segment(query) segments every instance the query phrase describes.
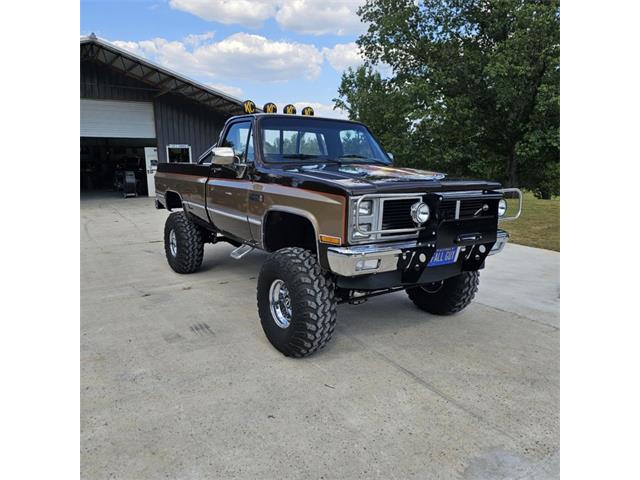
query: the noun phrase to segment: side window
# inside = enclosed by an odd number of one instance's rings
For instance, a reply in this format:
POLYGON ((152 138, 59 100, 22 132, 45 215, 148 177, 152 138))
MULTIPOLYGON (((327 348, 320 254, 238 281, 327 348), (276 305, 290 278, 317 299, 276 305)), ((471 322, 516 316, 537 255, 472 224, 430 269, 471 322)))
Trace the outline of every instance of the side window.
POLYGON ((230 147, 234 149, 234 154, 244 161, 247 148, 249 133, 251 126, 250 122, 234 123, 229 129, 221 145, 223 147, 230 147))
POLYGON ((342 145, 343 155, 356 155, 368 158, 375 156, 367 139, 363 132, 356 130, 340 130, 340 140, 342 145))

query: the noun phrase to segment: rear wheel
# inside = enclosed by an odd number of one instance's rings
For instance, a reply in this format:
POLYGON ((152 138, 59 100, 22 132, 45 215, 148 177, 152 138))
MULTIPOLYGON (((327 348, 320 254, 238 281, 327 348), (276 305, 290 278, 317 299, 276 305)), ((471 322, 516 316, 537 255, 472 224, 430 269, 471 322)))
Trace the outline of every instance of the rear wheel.
POLYGON ((440 315, 448 315, 456 313, 464 309, 470 304, 478 289, 479 279, 479 271, 464 272, 457 276, 441 281, 417 286, 406 290, 409 297, 417 307, 430 313, 440 315))
POLYGON ((200 228, 192 222, 184 212, 173 212, 167 219, 165 225, 164 238, 166 258, 172 269, 178 273, 184 274, 194 272, 198 270, 202 264, 204 243, 202 232, 200 228))
POLYGON ((330 339, 335 328, 337 309, 333 281, 323 273, 315 257, 310 251, 297 247, 280 249, 272 254, 265 262, 259 274, 257 293, 258 310, 263 330, 271 344, 285 356, 300 357, 309 356, 326 345, 330 339))

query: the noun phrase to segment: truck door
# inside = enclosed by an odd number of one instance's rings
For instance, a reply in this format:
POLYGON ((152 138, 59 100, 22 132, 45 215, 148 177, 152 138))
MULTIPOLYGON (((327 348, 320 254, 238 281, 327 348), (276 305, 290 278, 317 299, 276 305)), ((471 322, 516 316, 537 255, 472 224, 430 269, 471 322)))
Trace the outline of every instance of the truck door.
POLYGON ((247 216, 248 204, 248 195, 253 183, 245 178, 243 164, 253 161, 253 139, 249 148, 249 140, 251 136, 251 122, 246 120, 234 123, 229 126, 219 146, 232 148, 240 163, 227 167, 219 167, 213 166, 211 177, 207 185, 207 210, 215 226, 224 232, 242 240, 252 240, 250 227, 247 216))

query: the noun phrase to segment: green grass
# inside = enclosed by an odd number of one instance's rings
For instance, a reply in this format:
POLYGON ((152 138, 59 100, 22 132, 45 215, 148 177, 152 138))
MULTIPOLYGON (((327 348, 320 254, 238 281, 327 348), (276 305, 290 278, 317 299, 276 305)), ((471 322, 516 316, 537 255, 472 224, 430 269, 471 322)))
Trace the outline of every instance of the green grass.
MULTIPOLYGON (((510 242, 549 250, 560 251, 560 198, 556 197, 550 200, 542 200, 535 198, 531 192, 524 192, 524 202, 522 215, 518 220, 501 222, 499 226, 510 233, 510 242)), ((512 212, 517 202, 511 201, 508 213, 512 212)))

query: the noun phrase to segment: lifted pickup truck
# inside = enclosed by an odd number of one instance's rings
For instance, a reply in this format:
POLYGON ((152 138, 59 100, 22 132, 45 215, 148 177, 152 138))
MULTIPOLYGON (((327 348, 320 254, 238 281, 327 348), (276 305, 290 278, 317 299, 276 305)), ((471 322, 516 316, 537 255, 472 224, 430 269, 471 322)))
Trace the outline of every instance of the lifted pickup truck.
POLYGON ((324 347, 331 337, 336 323, 337 303, 360 303, 371 297, 404 289, 417 307, 432 314, 445 315, 456 313, 468 306, 478 289, 479 272, 488 256, 502 251, 509 235, 498 227, 498 219, 517 218, 522 208, 522 194, 511 188, 517 201, 516 214, 507 216, 506 190, 492 181, 447 179, 443 173, 392 167, 392 156, 384 151, 366 126, 356 122, 308 116, 257 113, 229 118, 217 143, 202 156, 197 164, 159 164, 156 176, 156 207, 172 211, 166 222, 164 238, 167 261, 176 273, 194 273, 202 264, 204 243, 228 242, 237 247, 230 255, 237 260, 255 248, 272 253, 262 266, 257 283, 257 304, 262 327, 271 344, 286 356, 305 357, 324 347))

